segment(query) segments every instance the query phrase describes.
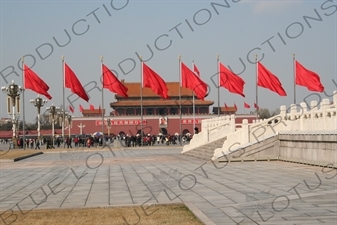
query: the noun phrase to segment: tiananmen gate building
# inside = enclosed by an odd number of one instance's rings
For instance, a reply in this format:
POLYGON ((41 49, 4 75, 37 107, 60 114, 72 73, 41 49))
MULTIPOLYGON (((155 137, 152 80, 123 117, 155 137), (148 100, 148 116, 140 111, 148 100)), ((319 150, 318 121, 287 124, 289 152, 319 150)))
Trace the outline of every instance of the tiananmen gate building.
MULTIPOLYGON (((142 94, 143 116, 143 130, 145 134, 150 134, 155 135, 159 133, 166 134, 171 134, 180 133, 180 123, 182 126, 182 133, 194 133, 193 120, 193 92, 186 88, 181 88, 181 106, 182 118, 180 122, 180 109, 179 82, 166 82, 169 91, 168 92, 169 99, 163 99, 155 93, 149 88, 142 88, 142 94)), ((115 94, 115 101, 110 103, 111 111, 109 116, 104 116, 104 131, 105 135, 109 134, 124 134, 135 135, 141 131, 141 83, 133 82, 126 82, 122 79, 122 83, 128 88, 128 99, 115 94), (109 118, 111 122, 110 132, 106 123, 109 118)), ((101 111, 97 109, 93 110, 86 109, 82 111, 83 117, 73 118, 73 124, 72 133, 81 134, 81 125, 82 127, 82 133, 89 134, 87 133, 102 132, 102 119, 101 111)), ((218 107, 214 107, 212 112, 209 108, 215 102, 207 100, 200 100, 195 97, 194 103, 195 107, 195 114, 194 118, 196 127, 201 131, 201 120, 211 118, 217 116, 218 107)), ((237 113, 235 107, 221 107, 221 115, 229 115, 237 113)), ((241 123, 243 119, 248 119, 249 123, 255 119, 255 115, 236 115, 236 122, 241 123)))

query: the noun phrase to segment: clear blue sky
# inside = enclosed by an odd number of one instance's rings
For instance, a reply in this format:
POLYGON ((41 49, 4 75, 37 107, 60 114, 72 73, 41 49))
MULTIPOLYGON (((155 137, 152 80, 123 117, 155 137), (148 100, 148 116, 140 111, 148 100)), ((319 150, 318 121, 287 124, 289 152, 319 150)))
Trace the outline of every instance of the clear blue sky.
MULTIPOLYGON (((22 86, 22 72, 18 67, 19 59, 26 54, 25 61, 50 87, 49 93, 54 97, 46 106, 62 104, 62 67, 61 56, 65 55, 65 61, 71 67, 87 90, 90 97, 89 104, 74 96, 69 97, 76 110, 75 115, 79 115, 79 104, 88 107, 90 103, 97 107, 101 104, 101 92, 97 89, 89 90, 94 87, 94 83, 100 84, 100 56, 104 56, 104 63, 111 69, 115 70, 121 80, 140 82, 140 67, 136 52, 146 61, 151 55, 147 45, 153 50, 153 56, 146 64, 160 74, 165 81, 179 81, 178 54, 184 63, 191 66, 193 59, 200 70, 202 79, 211 85, 211 93, 207 99, 214 101, 217 107, 217 90, 210 79, 217 71, 216 55, 219 54, 221 63, 229 66, 245 80, 245 98, 229 92, 225 88, 220 88, 221 104, 238 105, 239 113, 243 113, 243 102, 253 105, 255 101, 255 87, 256 65, 248 61, 247 55, 252 49, 257 48, 248 55, 249 60, 254 60, 254 54, 258 54, 259 60, 264 55, 262 63, 280 79, 288 96, 283 98, 266 89, 259 88, 259 106, 273 110, 281 105, 290 105, 293 101, 293 73, 292 54, 296 54, 296 59, 309 69, 318 73, 327 93, 331 95, 337 88, 337 1, 305 1, 301 0, 285 1, 215 1, 131 1, 122 0, 118 1, 28 1, 2 0, 0 7, 1 20, 0 55, 0 86, 6 86, 13 80, 22 86), (11 73, 13 67, 21 77, 11 73), (68 32, 71 38, 67 45, 68 39, 64 30, 68 32), (244 72, 240 57, 246 66, 244 72), (65 46, 61 48, 54 40, 65 46), (122 70, 129 73, 123 75, 122 70)), ((25 96, 26 121, 31 123, 36 115, 36 108, 28 102, 38 95, 27 89, 25 96)), ((297 86, 297 102, 300 102, 311 93, 306 88, 297 86)), ((6 95, 1 92, 1 104, 0 117, 8 117, 5 105, 6 95)), ((109 102, 114 101, 114 94, 105 89, 104 94, 105 98, 104 107, 109 107, 109 102)), ((311 95, 306 101, 318 100, 317 96, 311 95)), ((71 94, 70 90, 66 89, 66 98, 71 94)), ((66 99, 66 106, 70 104, 66 99)), ((326 96, 321 92, 322 98, 326 96)))

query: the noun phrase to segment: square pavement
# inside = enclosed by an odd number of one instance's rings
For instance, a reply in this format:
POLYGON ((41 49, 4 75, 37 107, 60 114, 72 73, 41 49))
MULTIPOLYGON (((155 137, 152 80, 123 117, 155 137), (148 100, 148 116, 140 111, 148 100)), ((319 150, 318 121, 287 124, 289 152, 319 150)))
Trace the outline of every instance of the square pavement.
MULTIPOLYGON (((121 206, 180 203, 184 203, 206 224, 337 224, 337 171, 328 168, 276 161, 268 162, 237 162, 216 164, 180 154, 181 149, 164 147, 160 148, 133 148, 111 152, 102 150, 92 151, 73 151, 48 153, 16 162, 0 162, 0 211, 7 211, 14 210, 13 214, 18 213, 23 210, 121 206)), ((6 222, 6 215, 1 213, 2 223, 6 222)))

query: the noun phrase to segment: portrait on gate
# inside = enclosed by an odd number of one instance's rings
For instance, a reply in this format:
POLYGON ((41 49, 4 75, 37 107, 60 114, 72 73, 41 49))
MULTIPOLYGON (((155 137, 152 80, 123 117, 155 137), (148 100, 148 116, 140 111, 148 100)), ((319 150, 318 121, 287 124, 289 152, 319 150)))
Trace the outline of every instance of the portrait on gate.
POLYGON ((159 120, 159 127, 167 127, 167 117, 160 117, 159 120))

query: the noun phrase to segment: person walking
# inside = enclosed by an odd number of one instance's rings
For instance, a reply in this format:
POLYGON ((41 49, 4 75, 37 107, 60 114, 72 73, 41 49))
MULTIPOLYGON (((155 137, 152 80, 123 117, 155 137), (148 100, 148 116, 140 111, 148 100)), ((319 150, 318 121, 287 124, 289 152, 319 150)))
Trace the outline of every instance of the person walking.
POLYGON ((36 139, 35 140, 35 150, 40 149, 40 141, 36 139))
POLYGON ((72 143, 70 142, 72 142, 70 137, 68 138, 67 136, 66 140, 67 148, 70 148, 68 147, 72 148, 72 143))

